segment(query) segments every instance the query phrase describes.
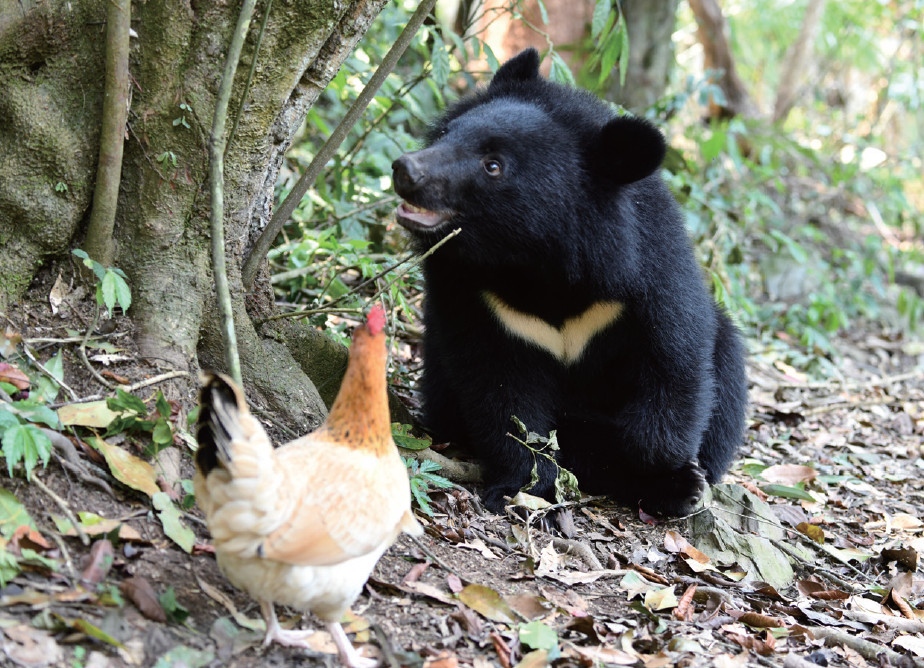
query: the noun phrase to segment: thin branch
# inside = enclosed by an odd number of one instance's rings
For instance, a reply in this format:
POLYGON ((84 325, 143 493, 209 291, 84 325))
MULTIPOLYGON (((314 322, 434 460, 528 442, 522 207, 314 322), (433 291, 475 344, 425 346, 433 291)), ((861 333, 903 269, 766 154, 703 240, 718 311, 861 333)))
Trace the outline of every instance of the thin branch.
POLYGON ((225 360, 228 374, 238 385, 242 385, 240 362, 233 318, 231 297, 227 274, 224 241, 223 162, 226 143, 224 137, 226 118, 236 70, 255 6, 255 0, 243 0, 237 25, 233 34, 218 94, 209 141, 211 209, 211 246, 214 276, 224 344, 225 360))
POLYGON ((97 305, 93 319, 85 334, 84 338, 78 350, 80 359, 96 380, 109 390, 115 390, 114 386, 104 379, 95 369, 90 363, 86 353, 86 346, 92 332, 96 327, 99 317, 99 306, 97 305))
POLYGON ((379 66, 337 127, 315 156, 305 172, 292 190, 276 211, 269 223, 255 243, 242 269, 242 279, 245 289, 250 289, 260 265, 283 226, 287 223, 296 207, 327 163, 333 156, 352 128, 356 124, 386 78, 393 70, 419 28, 434 6, 436 0, 422 0, 400 35, 379 66))
POLYGON ((92 209, 90 215, 84 247, 88 255, 106 267, 112 264, 114 248, 113 233, 120 185, 123 148, 129 104, 130 85, 128 72, 131 0, 108 0, 105 65, 105 85, 101 127, 99 157, 92 209))
POLYGON ((273 0, 268 0, 264 13, 263 20, 254 47, 250 70, 241 95, 240 102, 236 115, 225 146, 225 156, 236 133, 237 128, 241 119, 257 63, 257 58, 271 11, 273 0))
POLYGON ((32 478, 31 483, 37 487, 49 497, 61 510, 72 524, 83 545, 87 546, 90 542, 89 538, 83 529, 75 514, 73 512, 67 502, 58 495, 36 476, 32 478))
POLYGON ((374 294, 367 302, 373 302, 395 282, 407 274, 443 245, 451 239, 461 233, 461 228, 457 228, 419 256, 411 256, 362 283, 340 297, 321 308, 299 310, 286 313, 273 315, 259 321, 260 324, 273 320, 287 318, 300 318, 319 313, 327 312, 342 313, 355 312, 355 309, 341 308, 332 308, 346 297, 353 295, 359 290, 370 283, 380 278, 386 273, 406 263, 412 262, 404 271, 397 275, 374 294))

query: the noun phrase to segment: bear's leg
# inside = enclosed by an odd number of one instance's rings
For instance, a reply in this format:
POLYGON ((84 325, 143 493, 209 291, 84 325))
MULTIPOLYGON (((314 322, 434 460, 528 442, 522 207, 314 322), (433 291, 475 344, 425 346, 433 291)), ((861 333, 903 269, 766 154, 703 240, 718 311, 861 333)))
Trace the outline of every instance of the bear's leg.
POLYGON ((744 348, 738 332, 726 314, 720 312, 714 350, 715 401, 709 424, 704 434, 698 457, 700 464, 705 471, 708 482, 714 484, 720 480, 735 457, 741 444, 744 429, 747 400, 747 385, 744 348))

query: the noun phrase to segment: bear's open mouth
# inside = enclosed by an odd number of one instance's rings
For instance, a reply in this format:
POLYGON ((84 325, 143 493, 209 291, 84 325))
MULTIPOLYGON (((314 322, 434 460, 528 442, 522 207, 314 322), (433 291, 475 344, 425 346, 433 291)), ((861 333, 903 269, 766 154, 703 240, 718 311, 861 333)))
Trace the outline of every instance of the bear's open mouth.
POLYGON ((445 211, 434 211, 428 210, 404 201, 397 207, 396 214, 397 222, 407 229, 414 231, 431 231, 437 228, 451 218, 451 212, 445 211))

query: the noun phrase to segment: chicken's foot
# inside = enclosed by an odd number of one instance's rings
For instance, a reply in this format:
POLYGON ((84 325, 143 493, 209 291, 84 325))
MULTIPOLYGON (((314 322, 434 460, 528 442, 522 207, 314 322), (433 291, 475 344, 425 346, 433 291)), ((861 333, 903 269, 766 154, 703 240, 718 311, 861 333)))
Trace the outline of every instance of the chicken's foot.
POLYGON ((350 668, 374 668, 379 665, 379 661, 373 659, 360 656, 349 641, 339 622, 332 622, 327 624, 327 629, 338 648, 341 661, 344 665, 350 668))
POLYGON ((291 647, 297 647, 305 649, 314 649, 307 641, 307 638, 313 634, 315 630, 287 630, 280 627, 272 602, 264 601, 260 601, 261 610, 266 624, 266 634, 263 643, 264 648, 274 642, 291 647))

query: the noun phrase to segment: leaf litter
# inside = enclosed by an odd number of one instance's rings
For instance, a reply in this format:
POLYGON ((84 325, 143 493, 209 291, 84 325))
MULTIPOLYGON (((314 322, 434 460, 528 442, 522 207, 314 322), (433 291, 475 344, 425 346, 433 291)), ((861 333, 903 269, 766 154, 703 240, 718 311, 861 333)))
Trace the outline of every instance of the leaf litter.
MULTIPOLYGON (((345 626, 365 655, 381 655, 389 665, 451 667, 571 665, 706 666, 797 665, 795 659, 840 666, 924 665, 924 585, 920 555, 924 548, 924 447, 924 383, 901 348, 858 333, 843 369, 844 382, 821 385, 772 364, 752 363, 752 417, 741 459, 723 484, 712 488, 705 507, 689 518, 659 522, 599 498, 551 507, 523 496, 524 511, 503 516, 483 515, 474 496, 458 486, 429 490, 430 515, 419 515, 428 532, 418 544, 403 537, 381 560, 345 626), (562 509, 571 517, 567 537, 548 519, 562 509), (871 376, 869 359, 881 361, 879 374, 871 376)), ((115 402, 64 403, 54 415, 35 413, 33 424, 60 420, 90 472, 111 484, 114 496, 81 481, 56 458, 32 473, 72 511, 72 519, 48 495, 18 475, 0 482, 0 660, 30 665, 95 665, 278 666, 333 661, 335 649, 323 629, 312 636, 312 651, 261 647, 261 621, 256 603, 229 585, 217 568, 199 512, 187 504, 191 467, 186 412, 192 408, 192 395, 168 402, 153 391, 115 402), (165 452, 173 456, 169 475, 159 465, 165 452), (117 419, 127 431, 102 434, 117 419), (77 539, 80 533, 91 538, 86 548, 77 539)), ((130 335, 108 340, 126 354, 112 360, 112 372, 129 381, 144 380, 151 372, 134 359, 130 335)), ((80 396, 93 396, 99 388, 86 379, 72 349, 63 348, 63 375, 80 396)), ((18 390, 38 384, 12 365, 2 368, 18 390)), ((300 614, 280 608, 282 626, 300 623, 300 614)), ((14 350, 24 339, 14 331, 4 338, 14 350)), ((405 429, 408 444, 421 447, 405 429)))

